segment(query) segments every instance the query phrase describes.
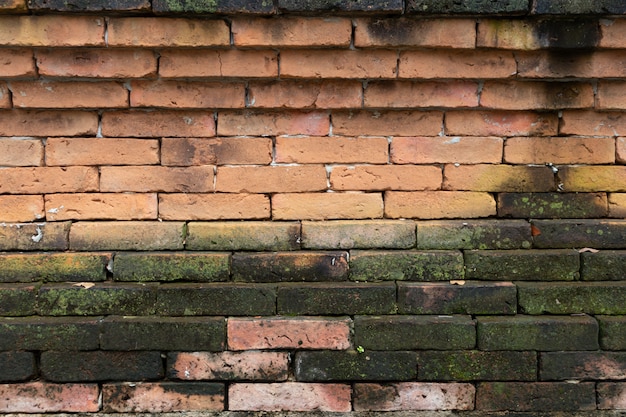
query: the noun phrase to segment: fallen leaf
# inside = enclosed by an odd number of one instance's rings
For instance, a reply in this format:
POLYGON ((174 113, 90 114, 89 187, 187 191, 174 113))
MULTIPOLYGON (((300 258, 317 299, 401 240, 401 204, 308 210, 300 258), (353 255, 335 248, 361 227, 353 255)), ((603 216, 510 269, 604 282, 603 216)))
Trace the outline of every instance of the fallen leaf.
POLYGON ((465 281, 463 280, 450 280, 450 284, 453 285, 458 285, 460 286, 465 285, 465 281))
POLYGON ((82 282, 81 283, 77 283, 73 284, 73 286, 84 287, 82 288, 88 289, 96 285, 94 283, 86 282, 82 282))
POLYGON ((536 236, 541 235, 541 233, 540 229, 535 226, 536 225, 531 224, 531 234, 533 237, 536 236))
POLYGON ((599 250, 591 248, 586 247, 581 249, 577 252, 582 253, 588 252, 593 253, 598 253, 599 251, 599 250))

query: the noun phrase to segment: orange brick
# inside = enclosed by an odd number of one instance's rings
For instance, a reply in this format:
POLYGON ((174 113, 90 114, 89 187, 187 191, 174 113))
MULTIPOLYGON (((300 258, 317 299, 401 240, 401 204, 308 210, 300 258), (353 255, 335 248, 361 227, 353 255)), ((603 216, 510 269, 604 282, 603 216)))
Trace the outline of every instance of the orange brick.
POLYGON ((608 197, 609 217, 618 218, 626 218, 626 193, 609 193, 608 197))
POLYGON ((0 194, 10 193, 11 194, 34 194, 76 192, 89 192, 98 190, 98 169, 89 167, 69 167, 65 168, 51 167, 40 167, 36 168, 0 168, 0 194))
POLYGON ((478 192, 448 191, 421 191, 413 192, 387 191, 385 195, 385 218, 406 218, 429 219, 454 218, 476 218, 492 216, 496 214, 496 203, 492 195, 488 193, 478 192))
POLYGON ((518 76, 526 78, 562 78, 566 77, 583 78, 618 78, 626 76, 626 56, 620 51, 603 51, 599 50, 594 52, 565 50, 561 51, 516 52, 515 54, 518 64, 518 76))
POLYGON ((598 164, 615 162, 615 142, 613 138, 556 137, 518 137, 506 139, 504 147, 504 161, 513 164, 543 164, 547 163, 560 164, 598 164))
POLYGON ((99 388, 97 384, 55 384, 43 382, 31 382, 20 384, 0 384, 0 413, 38 413, 61 412, 99 412, 99 388))
POLYGON ((12 167, 27 166, 38 166, 42 165, 43 159, 43 150, 44 148, 41 140, 26 138, 0 138, 0 166, 8 166, 12 167))
POLYGON ((46 158, 46 165, 51 166, 90 165, 150 165, 159 163, 159 140, 147 139, 119 138, 47 138, 45 150, 46 158))
POLYGON ((259 384, 249 383, 236 383, 229 386, 229 410, 252 411, 286 411, 305 412, 309 411, 320 412, 351 412, 351 389, 350 384, 320 383, 283 382, 281 383, 259 384))
POLYGON ((626 109, 626 99, 623 93, 626 86, 626 82, 622 81, 602 81, 598 83, 597 98, 597 108, 602 109, 613 109, 617 110, 626 109))
POLYGON ((175 111, 164 110, 160 111, 114 111, 102 113, 102 134, 106 136, 119 137, 160 137, 164 136, 175 137, 215 137, 215 122, 213 113, 206 111, 175 111))
POLYGON ((442 129, 443 119, 443 113, 438 111, 387 111, 383 112, 375 111, 353 111, 349 112, 333 112, 333 134, 352 136, 370 135, 377 136, 411 136, 417 133, 434 136, 440 133, 442 129))
POLYGON ((204 352, 182 352, 171 355, 175 358, 169 366, 169 376, 177 379, 186 380, 223 380, 225 375, 224 370, 228 369, 229 380, 258 380, 262 381, 273 380, 287 380, 289 368, 289 352, 248 351, 236 352, 225 351, 220 353, 204 352))
POLYGON ((275 141, 275 161, 279 163, 298 163, 302 164, 319 163, 358 163, 387 164, 389 157, 388 146, 388 140, 382 137, 355 138, 351 137, 290 137, 278 136, 275 141))
POLYGON ((378 191, 387 190, 402 190, 406 191, 419 190, 433 190, 440 189, 442 184, 442 171, 440 167, 430 166, 417 166, 403 165, 399 166, 387 165, 375 165, 371 166, 363 165, 359 165, 355 167, 345 167, 339 166, 333 167, 330 176, 331 189, 344 191, 347 190, 378 191))
POLYGON ((378 18, 356 19, 355 38, 354 42, 356 47, 392 47, 396 46, 425 47, 474 48, 476 37, 476 22, 471 19, 417 19, 392 17, 394 18, 378 18))
POLYGON ((2 195, 0 198, 0 222, 30 222, 44 218, 45 216, 44 212, 43 197, 39 195, 2 195))
POLYGON ((161 143, 161 161, 162 165, 179 166, 204 165, 252 165, 266 165, 272 163, 272 140, 268 138, 217 138, 213 139, 199 138, 162 138, 161 143))
POLYGON ((261 18, 238 16, 233 19, 231 26, 233 35, 234 45, 238 47, 295 47, 300 46, 311 47, 350 46, 352 31, 352 21, 348 18, 295 17, 261 18))
POLYGON ((3 0, 0 4, 0 10, 3 14, 6 13, 18 13, 27 12, 28 8, 25 0, 3 0))
POLYGON ((626 116, 621 112, 598 112, 583 110, 571 110, 563 112, 560 130, 561 134, 598 136, 620 136, 626 134, 626 116))
POLYGON ((159 217, 164 220, 188 220, 261 219, 270 219, 270 201, 268 196, 257 194, 159 194, 159 217))
POLYGON ((278 63, 277 52, 273 51, 245 50, 210 50, 202 49, 182 50, 173 49, 161 51, 159 63, 159 75, 165 78, 174 77, 278 77, 278 63))
POLYGON ((105 192, 210 192, 214 191, 213 180, 214 175, 212 166, 187 167, 183 168, 152 166, 134 166, 114 167, 102 166, 100 170, 100 191, 105 192))
POLYGON ((60 47, 83 46, 104 46, 105 21, 100 17, 76 16, 58 16, 48 15, 46 16, 0 16, 0 46, 34 46, 43 47, 47 46, 60 47))
POLYGON ((0 111, 0 136, 37 136, 41 137, 52 136, 63 136, 96 135, 98 124, 98 116, 96 112, 78 111, 69 110, 65 111, 41 110, 8 110, 4 111, 0 111))
POLYGON ((504 192, 542 192, 553 191, 555 187, 554 175, 550 167, 533 166, 494 165, 490 164, 470 165, 447 164, 444 168, 444 189, 451 190, 458 190, 504 192))
POLYGON ((483 107, 510 110, 582 108, 594 106, 594 92, 591 83, 549 82, 507 82, 489 81, 484 84, 481 95, 480 104, 483 107))
POLYGON ((219 167, 217 171, 216 191, 221 192, 248 193, 268 193, 321 191, 327 189, 327 177, 325 167, 320 165, 312 166, 282 166, 248 167, 219 167))
POLYGON ((0 77, 6 78, 11 77, 30 77, 36 75, 35 64, 33 58, 33 53, 31 50, 23 48, 17 49, 10 49, 0 48, 0 77))
POLYGON ((8 108, 12 107, 10 91, 5 83, 0 82, 0 108, 8 108))
POLYGON ((500 163, 502 159, 503 139, 496 137, 393 137, 390 147, 391 161, 396 164, 404 164, 415 163, 419 164, 440 163, 460 163, 465 164, 488 163, 500 163))
POLYGON ((622 49, 626 47, 626 21, 622 19, 601 19, 599 27, 600 27, 601 35, 599 41, 598 46, 602 48, 615 48, 622 49))
POLYGON ((320 136, 327 135, 330 129, 330 121, 328 113, 318 112, 284 112, 240 111, 220 111, 218 117, 218 135, 223 136, 266 136, 289 135, 316 135, 320 136))
POLYGON ((556 135, 558 127, 558 119, 556 114, 546 114, 527 112, 489 111, 452 111, 445 113, 446 135, 478 136, 529 136, 533 135, 542 136, 556 135))
POLYGON ((156 75, 157 67, 157 59, 154 53, 148 50, 139 50, 125 49, 121 50, 99 49, 51 49, 49 50, 38 50, 35 54, 37 66, 41 75, 59 77, 120 78, 148 77, 156 75))
POLYGON ((399 81, 376 81, 368 83, 364 93, 364 106, 375 108, 409 108, 432 107, 478 107, 478 84, 474 82, 421 82, 399 81))
POLYGON ((81 221, 72 223, 70 234, 70 249, 76 251, 117 250, 147 251, 166 250, 180 250, 184 248, 184 241, 183 229, 186 223, 180 222, 138 221, 100 221, 94 222, 81 221))
POLYGON ((503 20, 481 19, 478 23, 476 45, 478 47, 523 50, 534 50, 542 48, 541 40, 536 33, 536 25, 531 21, 524 19, 513 20, 509 19, 503 20))
POLYGON ((616 138, 616 162, 624 164, 626 164, 626 138, 624 137, 618 137, 620 138, 616 138))
POLYGON ((309 81, 305 82, 295 81, 276 81, 271 82, 250 82, 249 87, 249 106, 259 108, 360 108, 362 104, 362 84, 356 81, 352 82, 326 81, 309 81))
POLYGON ((115 194, 93 193, 77 194, 49 194, 45 196, 46 219, 50 221, 73 220, 145 220, 157 218, 157 194, 137 194, 129 193, 115 194))
POLYGON ((169 81, 136 81, 131 84, 130 98, 132 107, 192 108, 240 108, 245 107, 245 87, 243 83, 212 83, 169 81))
POLYGON ((397 55, 396 51, 380 50, 285 50, 281 51, 280 71, 281 77, 326 78, 396 78, 397 64, 397 55))
POLYGON ((276 194, 272 196, 272 218, 276 220, 315 220, 338 219, 358 219, 381 218, 383 214, 383 202, 381 193, 298 193, 294 194, 276 194))
POLYGON ((560 168, 559 173, 559 178, 562 183, 563 190, 569 192, 594 192, 599 191, 618 192, 622 192, 626 191, 626 166, 565 166, 560 168))
POLYGON ((459 79, 478 78, 506 78, 515 75, 517 71, 517 65, 512 53, 503 51, 448 51, 444 50, 436 51, 404 51, 400 53, 398 78, 455 78, 459 79))
POLYGON ((224 20, 208 20, 173 18, 135 17, 128 18, 111 18, 108 23, 108 46, 118 46, 127 47, 131 46, 154 47, 190 47, 213 46, 230 46, 230 31, 224 20))
POLYGON ((11 82, 14 106, 20 108, 121 108, 128 107, 128 91, 120 82, 82 82, 78 81, 66 82, 34 81, 36 82, 11 82))

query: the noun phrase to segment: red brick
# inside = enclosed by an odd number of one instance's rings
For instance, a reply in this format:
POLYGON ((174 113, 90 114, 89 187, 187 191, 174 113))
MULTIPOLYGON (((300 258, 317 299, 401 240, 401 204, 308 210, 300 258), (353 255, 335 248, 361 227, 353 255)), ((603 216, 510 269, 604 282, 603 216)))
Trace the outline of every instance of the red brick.
POLYGON ((626 82, 620 81, 602 81, 598 83, 597 96, 597 108, 602 109, 613 109, 617 110, 626 109, 626 99, 623 95, 623 92, 626 87, 626 82))
POLYGON ((327 189, 327 177, 325 167, 320 165, 313 166, 280 166, 258 167, 219 167, 217 171, 216 191, 221 192, 248 193, 270 193, 323 191, 327 189))
POLYGON ((276 349, 317 349, 343 350, 351 348, 350 333, 351 320, 342 318, 329 319, 313 318, 229 318, 227 326, 228 349, 233 350, 276 349))
POLYGON ((254 136, 258 135, 265 136, 288 135, 314 135, 323 136, 328 134, 330 129, 330 120, 328 114, 320 112, 273 112, 251 111, 221 111, 218 116, 218 136, 242 136, 249 135, 254 136))
POLYGON ((0 138, 0 166, 38 166, 42 165, 43 159, 43 145, 41 141, 37 139, 21 138, 0 138))
POLYGON ((31 222, 45 217, 44 211, 43 200, 42 196, 36 195, 2 195, 0 198, 0 222, 31 222))
POLYGON ((559 171, 559 176, 564 191, 590 192, 599 191, 626 191, 626 166, 563 166, 559 171))
POLYGON ((35 46, 42 47, 47 46, 60 47, 83 46, 104 46, 105 23, 103 18, 83 16, 48 16, 0 16, 0 44, 4 46, 35 46))
POLYGON ((397 55, 396 51, 380 50, 285 50, 281 51, 280 69, 281 77, 321 78, 396 78, 397 68, 397 55))
POLYGON ((73 222, 70 233, 70 249, 75 251, 108 250, 139 250, 143 251, 160 250, 183 250, 183 222, 163 222, 129 221, 73 222))
POLYGON ((95 412, 99 411, 98 397, 99 389, 97 384, 54 384, 42 382, 32 382, 23 384, 6 384, 0 385, 0 412, 7 413, 38 413, 61 412, 95 412))
POLYGON ((272 218, 283 220, 316 220, 339 219, 359 219, 382 218, 383 214, 383 204, 382 195, 378 193, 296 193, 294 194, 277 194, 272 196, 272 218))
POLYGON ((478 84, 474 82, 423 82, 401 81, 375 81, 368 84, 364 92, 364 106, 374 108, 404 108, 437 107, 478 107, 478 84))
POLYGON ((76 192, 89 192, 98 190, 98 171, 96 168, 76 166, 63 168, 51 167, 27 168, 6 168, 0 169, 0 194, 6 193, 17 194, 36 194, 53 193, 76 192))
POLYGON ((408 191, 417 190, 433 190, 440 189, 442 184, 442 171, 440 167, 430 166, 420 166, 404 165, 400 166, 386 165, 376 165, 372 166, 362 165, 354 167, 337 166, 332 168, 330 179, 331 189, 336 190, 360 190, 367 191, 400 190, 408 191))
POLYGON ((203 20, 175 18, 132 17, 128 18, 111 18, 108 23, 108 46, 116 46, 127 47, 131 46, 154 47, 191 47, 214 46, 227 46, 231 43, 229 29, 224 20, 203 20))
POLYGON ((598 404, 598 409, 603 410, 622 410, 626 409, 626 383, 622 382, 601 382, 597 384, 598 404))
POLYGON ((504 146, 504 162, 515 164, 543 164, 547 163, 560 164, 592 164, 613 163, 615 159, 615 146, 614 139, 610 138, 561 137, 516 137, 506 139, 504 146))
POLYGON ((499 51, 460 51, 456 50, 452 51, 421 51, 413 50, 400 52, 399 70, 398 78, 423 78, 427 79, 436 78, 456 79, 493 78, 508 78, 516 74, 517 70, 516 62, 511 52, 499 51))
POLYGON ((278 64, 277 53, 273 51, 245 50, 208 50, 204 49, 182 50, 173 49, 161 51, 159 63, 159 74, 163 77, 250 77, 278 77, 278 64))
POLYGON ((617 163, 626 164, 626 138, 624 137, 618 137, 620 138, 616 138, 616 161, 617 163))
POLYGON ((442 130, 443 118, 443 113, 436 111, 386 111, 382 112, 374 111, 355 111, 353 112, 336 112, 332 114, 333 128, 333 134, 352 136, 368 135, 387 136, 391 135, 396 136, 410 136, 417 133, 434 136, 439 134, 442 130))
POLYGON ((389 157, 388 146, 388 140, 383 137, 356 138, 352 137, 290 137, 280 136, 275 139, 275 163, 298 163, 302 164, 319 163, 361 163, 384 164, 388 163, 389 157))
POLYGON ((238 108, 245 107, 245 87, 243 83, 208 83, 176 81, 136 81, 131 83, 130 101, 132 107, 191 108, 238 108))
POLYGON ((608 197, 609 217, 616 218, 626 218, 626 193, 610 193, 608 197))
POLYGON ((11 77, 30 77, 36 74, 35 64, 33 58, 33 53, 31 50, 23 48, 17 49, 10 49, 0 48, 0 77, 6 78, 11 77))
POLYGON ((505 82, 493 81, 484 83, 479 104, 483 107, 510 110, 516 110, 580 108, 594 107, 594 92, 591 83, 555 83, 528 81, 523 82, 511 81, 505 82))
POLYGON ((249 107, 255 108, 360 108, 362 104, 362 84, 356 81, 352 82, 344 81, 309 81, 305 82, 289 80, 274 82, 251 82, 249 86, 249 107))
POLYGON ((535 135, 539 136, 552 135, 556 135, 558 127, 558 119, 556 114, 546 114, 527 112, 489 111, 451 111, 446 113, 446 117, 445 122, 447 135, 480 136, 528 136, 535 135))
POLYGON ((355 37, 354 42, 356 47, 391 47, 398 46, 421 47, 466 48, 471 49, 475 47, 476 31, 476 21, 469 19, 423 19, 395 18, 377 18, 357 19, 355 26, 355 37))
POLYGON ((145 220, 157 218, 157 194, 133 194, 129 193, 117 194, 92 193, 86 194, 76 193, 78 194, 49 194, 45 196, 46 218, 49 221, 72 220, 145 220))
POLYGON ((401 192, 385 192, 385 218, 408 218, 429 219, 452 218, 475 218, 492 216, 496 214, 496 204, 493 196, 488 193, 480 192, 445 191, 401 192))
POLYGON ((620 51, 579 51, 565 50, 563 51, 516 52, 515 54, 518 64, 518 76, 525 78, 617 78, 626 76, 626 56, 620 51))
POLYGON ((260 352, 256 351, 230 352, 226 351, 217 353, 203 352, 183 352, 175 354, 173 363, 168 363, 169 369, 168 374, 170 378, 185 380, 216 380, 283 381, 287 379, 289 368, 289 352, 260 352))
POLYGON ((9 90, 6 84, 1 82, 0 83, 0 108, 11 108, 12 106, 11 98, 12 98, 9 90))
POLYGON ((93 165, 147 165, 159 163, 159 145, 158 140, 146 139, 118 138, 48 138, 45 146, 46 165, 50 166, 93 165), (106 148, 106 152, 101 151, 106 148))
POLYGON ((42 137, 51 136, 62 136, 95 135, 97 131, 98 123, 98 115, 94 112, 78 111, 70 110, 64 111, 42 110, 8 110, 4 111, 0 111, 0 136, 38 136, 42 137))
POLYGON ((384 385, 369 383, 355 384, 354 401, 354 411, 398 411, 421 410, 474 410, 474 403, 475 389, 473 385, 468 383, 439 383, 408 382, 384 385))
POLYGON ((36 81, 38 82, 11 82, 11 88, 14 106, 20 108, 121 108, 128 107, 128 91, 120 82, 101 82, 97 83, 76 81, 66 82, 36 81))
POLYGON ((48 50, 39 50, 35 53, 37 66, 41 75, 59 77, 120 78, 147 77, 155 75, 157 70, 157 59, 154 53, 148 50, 140 50, 124 49, 120 50, 102 49, 50 49, 48 50))
POLYGON ((196 138, 162 138, 161 143, 161 161, 162 165, 180 166, 203 165, 269 165, 272 161, 272 140, 268 138, 238 138, 218 138, 214 139, 196 138))
POLYGON ((535 166, 519 166, 486 164, 474 165, 463 165, 449 164, 444 167, 444 181, 443 188, 447 190, 457 190, 503 192, 546 192, 555 190, 554 174, 549 167, 535 166))
POLYGON ((184 168, 152 166, 137 166, 109 167, 105 166, 100 168, 100 191, 105 192, 210 192, 214 190, 213 181, 214 174, 212 166, 185 167, 184 168))
POLYGON ((236 411, 310 411, 347 412, 351 411, 351 386, 346 384, 331 384, 284 382, 271 384, 237 383, 230 386, 228 394, 228 409, 236 411))
POLYGON ((496 137, 438 137, 394 137, 390 145, 391 161, 396 164, 404 164, 415 163, 419 164, 440 163, 460 163, 465 164, 488 163, 500 163, 502 159, 503 139, 496 137))
POLYGON ((215 137, 215 122, 213 113, 206 111, 164 111, 119 111, 105 112, 102 116, 102 132, 104 136, 121 137, 160 137, 164 136, 175 137, 215 137))
POLYGON ((626 116, 621 112, 597 112, 585 110, 572 110, 563 112, 562 121, 560 128, 560 134, 584 135, 595 136, 618 136, 626 134, 626 116))
POLYGON ((222 384, 161 382, 159 383, 131 383, 103 384, 102 391, 103 412, 131 413, 160 413, 194 411, 224 411, 224 388, 222 384))
POLYGON ((268 196, 251 194, 186 194, 159 194, 159 217, 164 220, 212 220, 235 219, 270 219, 270 201, 268 196))
POLYGON ((614 48, 623 49, 626 45, 625 38, 626 40, 626 22, 622 19, 602 19, 599 24, 601 35, 599 41, 598 46, 602 48, 614 48))
POLYGON ((322 17, 299 17, 259 18, 238 16, 231 22, 234 45, 238 47, 295 47, 299 46, 310 47, 320 47, 341 46, 346 47, 350 45, 352 34, 352 21, 348 18, 322 17))

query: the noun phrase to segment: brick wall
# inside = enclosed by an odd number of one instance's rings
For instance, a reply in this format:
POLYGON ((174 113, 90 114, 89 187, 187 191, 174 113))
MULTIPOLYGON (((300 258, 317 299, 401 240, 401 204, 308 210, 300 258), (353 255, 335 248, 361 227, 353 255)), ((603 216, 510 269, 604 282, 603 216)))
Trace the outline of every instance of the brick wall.
POLYGON ((355 417, 395 411, 423 417, 548 416, 615 417, 626 409, 626 5, 621 1, 312 0, 110 1, 0 0, 0 413, 150 413, 191 412, 202 415, 318 415, 329 411, 355 417))

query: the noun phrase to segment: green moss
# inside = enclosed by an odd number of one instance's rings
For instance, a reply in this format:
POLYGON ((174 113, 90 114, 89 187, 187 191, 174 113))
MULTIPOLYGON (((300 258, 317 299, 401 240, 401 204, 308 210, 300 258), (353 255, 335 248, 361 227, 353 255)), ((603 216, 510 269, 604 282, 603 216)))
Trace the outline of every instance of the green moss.
POLYGON ((217 0, 166 0, 166 5, 170 11, 180 13, 180 12, 203 13, 214 13, 217 9, 218 5, 217 0))
POLYGON ((149 281, 190 281, 207 282, 226 281, 229 276, 230 255, 226 253, 166 253, 152 253, 148 254, 134 253, 120 253, 115 256, 113 271, 115 280, 144 282, 149 281))
POLYGON ((54 281, 103 281, 106 277, 106 266, 112 255, 108 253, 97 254, 93 253, 49 253, 47 254, 8 254, 0 255, 0 266, 1 274, 0 281, 5 282, 54 281))

